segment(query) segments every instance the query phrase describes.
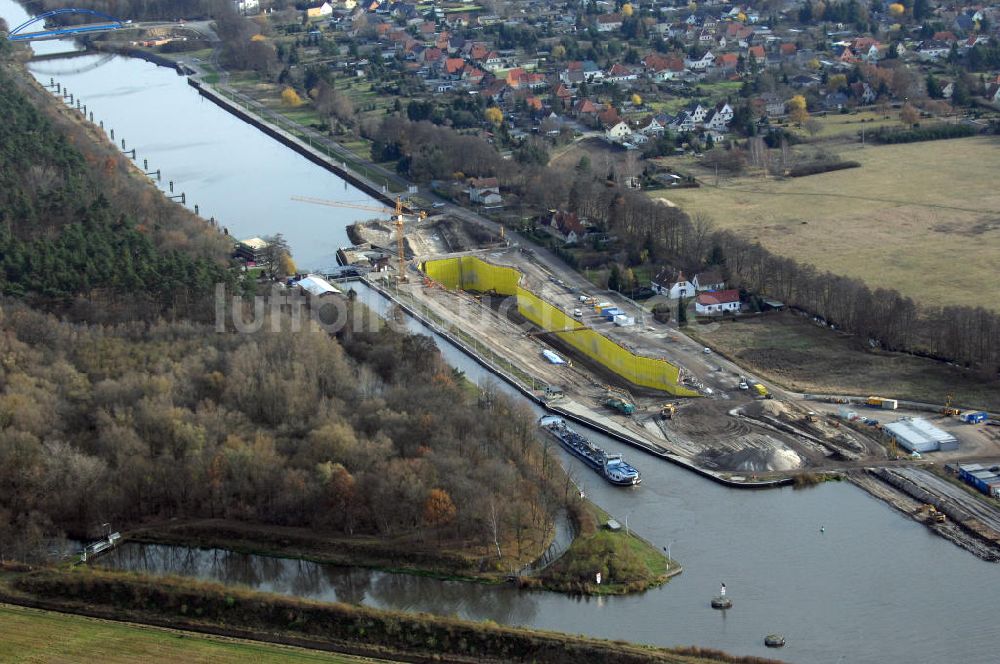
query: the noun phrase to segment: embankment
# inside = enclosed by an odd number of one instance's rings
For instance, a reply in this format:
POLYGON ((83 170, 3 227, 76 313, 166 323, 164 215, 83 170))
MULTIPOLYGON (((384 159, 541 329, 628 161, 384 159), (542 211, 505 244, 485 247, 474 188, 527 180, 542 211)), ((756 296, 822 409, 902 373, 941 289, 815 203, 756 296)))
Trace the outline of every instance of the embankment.
POLYGON ((72 571, 46 570, 9 576, 0 592, 0 600, 17 604, 222 635, 415 662, 517 662, 629 664, 730 662, 744 664, 761 664, 772 661, 753 657, 734 657, 712 651, 658 649, 555 633, 512 628, 440 617, 381 611, 351 605, 315 602, 170 578, 153 578, 87 569, 72 571))
POLYGON ((346 168, 345 163, 334 158, 305 143, 290 133, 263 120, 196 78, 188 77, 188 83, 207 99, 313 162, 347 181, 354 186, 389 206, 395 206, 395 198, 373 182, 346 168))

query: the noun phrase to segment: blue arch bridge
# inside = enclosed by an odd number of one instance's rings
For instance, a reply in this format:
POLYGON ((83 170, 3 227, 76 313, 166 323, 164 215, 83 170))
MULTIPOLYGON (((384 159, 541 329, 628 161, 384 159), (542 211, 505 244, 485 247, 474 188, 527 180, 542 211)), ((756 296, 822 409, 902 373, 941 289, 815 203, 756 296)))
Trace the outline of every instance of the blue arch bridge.
POLYGON ((120 29, 131 23, 91 9, 69 8, 62 8, 43 13, 28 20, 9 31, 8 39, 12 41, 26 41, 51 38, 56 38, 69 35, 114 30, 120 29), (75 25, 70 25, 46 28, 44 23, 50 18, 68 14, 90 15, 95 17, 102 22, 75 25), (43 29, 32 32, 26 32, 26 30, 37 23, 41 23, 43 29))

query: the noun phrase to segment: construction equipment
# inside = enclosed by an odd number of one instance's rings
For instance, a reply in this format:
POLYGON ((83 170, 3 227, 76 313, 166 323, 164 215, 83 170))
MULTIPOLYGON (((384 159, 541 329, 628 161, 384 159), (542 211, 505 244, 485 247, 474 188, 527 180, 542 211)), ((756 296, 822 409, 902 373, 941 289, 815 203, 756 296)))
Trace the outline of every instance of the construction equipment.
POLYGON ((606 405, 626 415, 632 415, 635 411, 635 406, 630 402, 617 395, 611 394, 605 398, 605 405, 606 405))
POLYGON ((766 399, 772 398, 770 394, 766 387, 760 383, 754 383, 752 387, 755 393, 759 396, 766 399))
POLYGON ((890 410, 894 410, 898 408, 898 401, 894 399, 890 399, 876 396, 869 396, 866 401, 866 404, 872 407, 890 410))
POLYGON ((945 405, 941 412, 944 416, 957 416, 961 414, 961 410, 952 406, 953 400, 953 395, 949 394, 947 396, 945 405))
POLYGON ((677 412, 677 408, 676 404, 672 403, 667 403, 662 406, 660 412, 661 419, 673 419, 677 412))
POLYGON ((814 423, 818 421, 817 413, 810 411, 806 414, 805 419, 807 422, 814 423))
POLYGON ((635 411, 635 407, 631 396, 624 390, 609 385, 605 385, 606 395, 604 404, 626 415, 632 415, 635 411))
POLYGON ((394 208, 379 206, 298 196, 293 196, 292 200, 333 207, 355 209, 392 214, 395 227, 398 259, 398 281, 406 281, 405 268, 404 223, 406 217, 425 219, 427 215, 426 211, 411 212, 406 209, 401 198, 397 196, 394 208))

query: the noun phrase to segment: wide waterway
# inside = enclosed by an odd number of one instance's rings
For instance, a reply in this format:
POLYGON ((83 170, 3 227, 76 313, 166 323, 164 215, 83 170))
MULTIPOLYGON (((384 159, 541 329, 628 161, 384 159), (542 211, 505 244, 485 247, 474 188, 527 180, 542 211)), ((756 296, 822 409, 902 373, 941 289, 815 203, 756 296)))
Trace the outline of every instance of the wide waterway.
MULTIPOLYGON (((321 566, 220 552, 202 553, 129 548, 106 562, 155 571, 191 572, 228 582, 238 582, 277 592, 361 602, 372 606, 439 613, 660 645, 695 644, 744 654, 771 655, 798 662, 993 662, 999 659, 994 638, 1000 598, 996 590, 1000 567, 975 558, 848 484, 828 484, 802 491, 787 489, 754 492, 728 489, 591 432, 599 445, 621 452, 643 472, 644 482, 638 489, 611 488, 574 459, 566 459, 592 499, 650 541, 666 546, 686 571, 665 586, 640 595, 596 600, 321 566), (724 614, 707 607, 720 582, 726 582, 735 607, 724 614), (778 652, 764 649, 761 638, 772 631, 785 634, 789 646, 778 652)), ((300 263, 322 267, 337 246, 346 242, 345 224, 368 215, 289 202, 291 194, 358 200, 366 197, 338 179, 204 100, 171 70, 116 57, 92 68, 98 56, 40 63, 32 69, 43 83, 52 75, 85 101, 154 167, 179 183, 205 215, 214 215, 237 236, 282 232, 290 238, 300 263)), ((440 340, 446 358, 476 382, 492 379, 480 366, 440 340)), ((0 14, 15 25, 25 13, 9 0, 0 0, 0 14)), ((374 292, 358 288, 364 300, 382 309, 386 303, 374 292)))

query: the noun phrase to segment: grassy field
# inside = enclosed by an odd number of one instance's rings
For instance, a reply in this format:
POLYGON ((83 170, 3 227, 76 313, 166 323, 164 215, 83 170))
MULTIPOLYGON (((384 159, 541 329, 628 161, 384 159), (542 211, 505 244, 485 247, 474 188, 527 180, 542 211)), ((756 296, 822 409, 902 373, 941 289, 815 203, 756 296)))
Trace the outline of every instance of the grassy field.
MULTIPOLYGON (((886 113, 871 111, 843 114, 835 112, 822 115, 815 114, 811 116, 820 123, 821 129, 814 135, 809 134, 804 128, 794 128, 794 132, 806 139, 825 139, 843 136, 855 139, 863 127, 867 133, 882 127, 902 128, 899 119, 899 110, 891 109, 886 113)), ((922 126, 927 126, 934 121, 922 120, 922 126)))
POLYGON ((667 197, 690 213, 703 212, 720 227, 734 229, 774 251, 834 272, 861 278, 874 287, 892 287, 926 305, 959 304, 1000 308, 1000 280, 995 277, 1000 252, 1000 188, 996 185, 1000 166, 1000 140, 991 136, 887 146, 849 146, 840 150, 842 158, 862 162, 861 168, 786 180, 734 179, 715 187, 669 191, 667 197))
POLYGON ((381 661, 289 647, 102 620, 0 604, 0 661, 11 663, 21 662, 44 663, 99 661, 106 664, 140 662, 152 664, 180 662, 233 663, 252 662, 256 664, 280 663, 291 664, 321 663, 328 664, 358 664, 381 661))
POLYGON ((858 395, 878 394, 888 397, 944 404, 947 394, 954 395, 956 404, 963 407, 975 407, 1000 410, 1000 380, 986 380, 971 373, 943 363, 901 354, 869 351, 855 338, 820 327, 803 317, 786 312, 781 314, 738 321, 689 326, 688 330, 706 345, 735 359, 752 373, 785 386, 792 390, 805 393, 858 395))

